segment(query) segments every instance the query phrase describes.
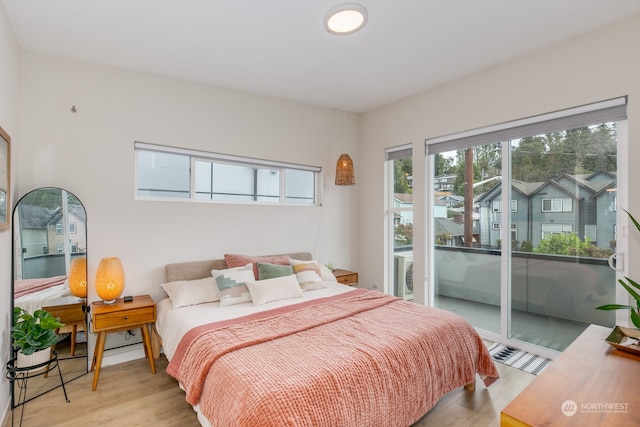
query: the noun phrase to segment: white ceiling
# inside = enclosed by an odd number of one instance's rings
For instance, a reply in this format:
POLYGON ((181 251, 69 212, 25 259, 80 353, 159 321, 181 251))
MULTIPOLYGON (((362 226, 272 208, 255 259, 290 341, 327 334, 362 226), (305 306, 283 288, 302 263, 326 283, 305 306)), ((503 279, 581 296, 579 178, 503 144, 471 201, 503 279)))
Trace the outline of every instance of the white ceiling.
POLYGON ((350 111, 363 112, 509 60, 636 14, 640 13, 640 0, 355 0, 368 9, 368 24, 359 32, 345 36, 330 35, 324 28, 323 17, 341 0, 3 0, 21 49, 194 81, 333 108, 345 107, 350 111))

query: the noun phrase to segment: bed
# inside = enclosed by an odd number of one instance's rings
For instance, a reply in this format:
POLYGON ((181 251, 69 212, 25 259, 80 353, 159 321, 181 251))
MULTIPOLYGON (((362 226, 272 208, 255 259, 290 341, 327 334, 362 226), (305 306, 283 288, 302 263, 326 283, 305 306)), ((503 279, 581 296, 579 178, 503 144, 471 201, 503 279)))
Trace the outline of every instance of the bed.
MULTIPOLYGON (((445 394, 459 387, 473 388, 478 374, 487 387, 499 377, 494 363, 481 339, 473 328, 459 316, 442 310, 426 307, 375 291, 354 288, 337 283, 329 271, 316 263, 318 280, 307 282, 302 267, 314 265, 311 254, 304 252, 276 256, 286 258, 295 267, 293 277, 288 275, 245 282, 253 301, 228 304, 222 295, 219 301, 185 303, 185 290, 192 286, 204 288, 210 277, 243 268, 255 268, 256 263, 244 267, 230 266, 228 259, 171 264, 166 266, 166 281, 162 286, 170 296, 158 302, 154 338, 169 361, 167 373, 176 378, 203 426, 409 426, 418 420, 445 394), (283 292, 285 281, 292 294, 283 292), (293 279, 301 292, 293 290, 293 279)), ((188 292, 187 299, 203 291, 188 292)))
POLYGON ((71 295, 69 289, 66 275, 57 276, 35 279, 26 279, 14 281, 14 306, 23 308, 31 313, 43 307, 51 304, 62 297, 71 295))

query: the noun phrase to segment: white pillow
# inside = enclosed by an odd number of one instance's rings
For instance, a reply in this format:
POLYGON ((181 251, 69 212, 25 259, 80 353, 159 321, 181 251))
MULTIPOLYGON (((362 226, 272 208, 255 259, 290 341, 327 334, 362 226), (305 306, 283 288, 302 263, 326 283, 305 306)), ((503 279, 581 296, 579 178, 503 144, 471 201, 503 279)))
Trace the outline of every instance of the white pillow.
POLYGON ((261 305, 269 302, 286 299, 304 297, 295 275, 291 275, 258 281, 247 281, 246 284, 249 290, 254 305, 261 305))
POLYGON ((249 263, 244 266, 221 270, 212 270, 212 275, 216 283, 220 300, 220 306, 228 306, 251 301, 251 296, 245 282, 255 280, 253 264, 249 263))
POLYGON ((218 293, 218 289, 215 281, 213 277, 205 277, 207 278, 192 280, 176 281, 160 284, 171 300, 174 309, 186 306, 195 305, 219 300, 218 293))
POLYGON ((320 267, 316 261, 304 261, 291 259, 290 263, 292 266, 300 287, 304 291, 323 288, 327 286, 323 279, 320 267))
POLYGON ((322 277, 324 281, 337 282, 337 279, 333 273, 326 265, 321 264, 319 265, 322 277))

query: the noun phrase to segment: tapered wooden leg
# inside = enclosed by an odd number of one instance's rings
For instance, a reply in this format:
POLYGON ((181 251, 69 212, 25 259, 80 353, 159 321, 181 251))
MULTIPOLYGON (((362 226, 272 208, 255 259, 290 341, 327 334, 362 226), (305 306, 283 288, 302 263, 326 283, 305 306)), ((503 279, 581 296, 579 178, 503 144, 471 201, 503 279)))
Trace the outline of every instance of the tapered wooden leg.
POLYGON ((474 378, 474 381, 470 383, 465 385, 464 388, 466 390, 471 391, 475 391, 476 386, 476 382, 474 378))
POLYGON ((145 354, 149 360, 152 373, 155 374, 156 372, 155 363, 152 350, 150 337, 149 332, 149 326, 146 324, 141 327, 141 329, 145 351, 145 354))
MULTIPOLYGON (((50 364, 52 363, 49 363, 46 368, 46 371, 44 375, 44 378, 48 378, 48 375, 50 371, 50 364)), ((56 328, 54 332, 58 337, 59 335, 60 328, 56 328)), ((57 342, 51 346, 51 350, 55 350, 57 342)))
POLYGON ((96 391, 97 386, 104 348, 106 335, 106 332, 99 332, 98 335, 96 345, 94 352, 93 360, 91 369, 94 370, 94 375, 92 387, 92 391, 96 391))
POLYGON ((70 350, 71 352, 71 356, 73 356, 75 355, 75 351, 77 334, 77 323, 72 326, 71 338, 71 342, 70 344, 71 348, 70 350))

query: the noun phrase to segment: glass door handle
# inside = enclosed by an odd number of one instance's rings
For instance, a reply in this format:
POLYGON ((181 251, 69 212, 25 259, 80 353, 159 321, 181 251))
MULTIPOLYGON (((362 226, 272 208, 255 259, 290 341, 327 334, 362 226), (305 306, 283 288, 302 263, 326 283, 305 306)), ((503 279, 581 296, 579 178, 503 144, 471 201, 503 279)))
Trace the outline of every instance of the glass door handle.
POLYGON ((624 270, 624 253, 620 252, 617 252, 613 254, 608 258, 608 264, 610 268, 614 270, 619 272, 623 272, 624 270))

